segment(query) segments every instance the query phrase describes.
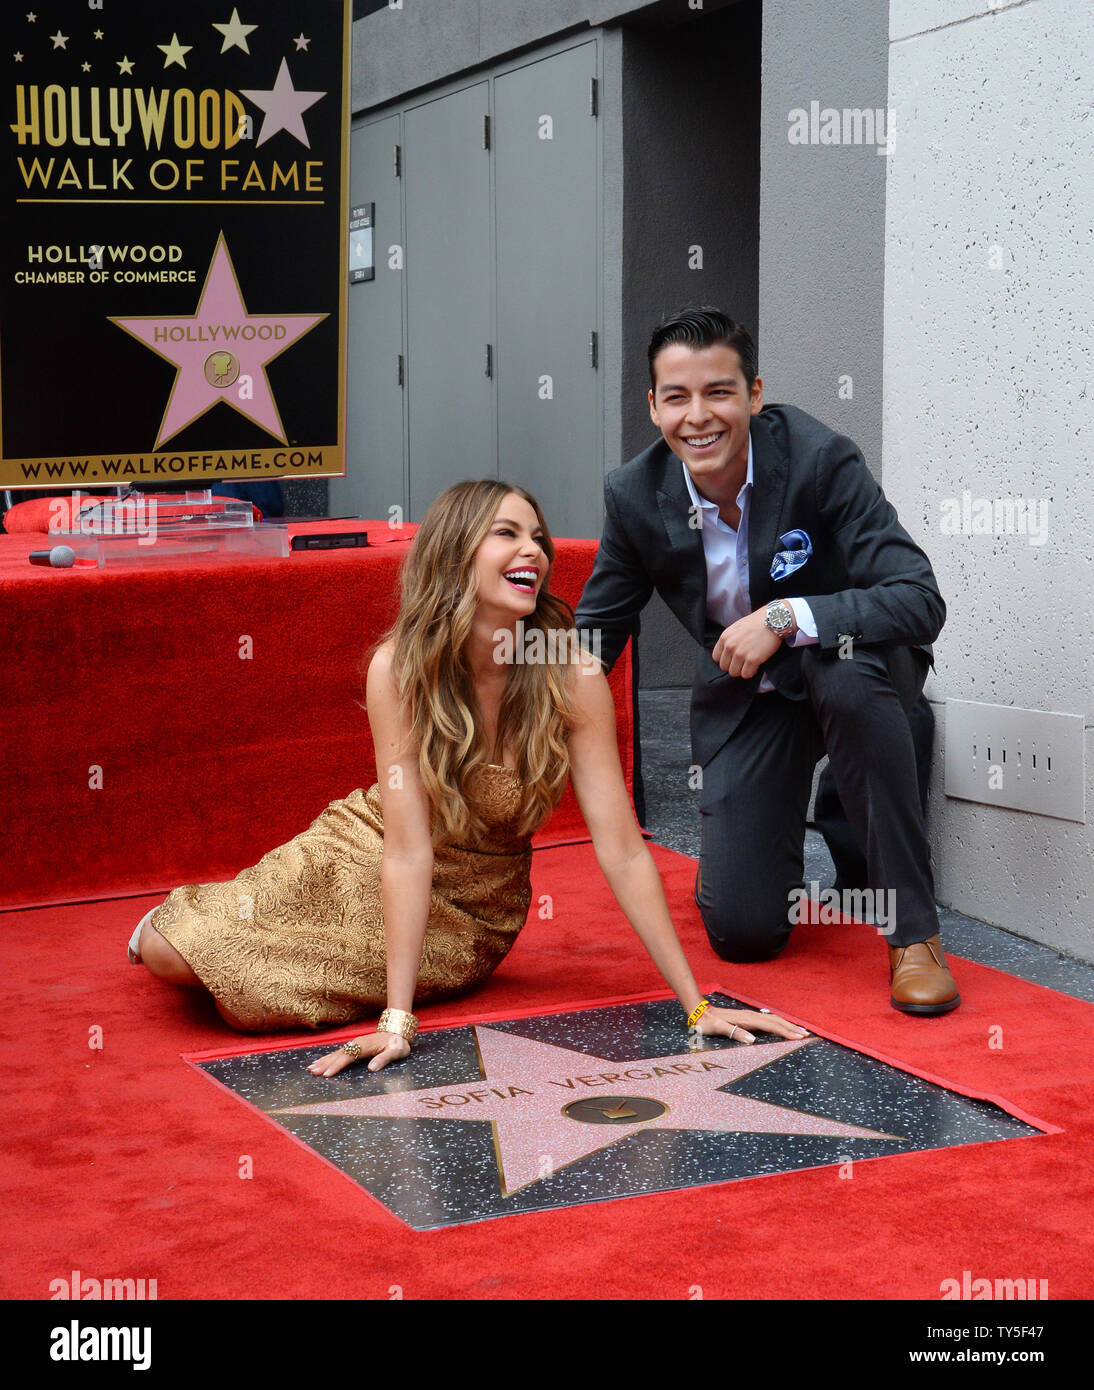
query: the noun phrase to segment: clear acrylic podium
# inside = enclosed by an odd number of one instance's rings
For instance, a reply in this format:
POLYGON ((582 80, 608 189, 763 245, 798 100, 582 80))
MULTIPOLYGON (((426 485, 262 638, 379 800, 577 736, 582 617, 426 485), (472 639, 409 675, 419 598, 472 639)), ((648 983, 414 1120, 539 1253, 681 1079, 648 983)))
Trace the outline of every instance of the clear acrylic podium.
POLYGON ((49 530, 50 542, 66 544, 75 552, 77 564, 105 567, 112 564, 149 565, 199 559, 203 561, 287 557, 290 552, 287 522, 255 522, 252 503, 193 489, 175 494, 133 494, 113 497, 81 499, 70 530, 49 530))

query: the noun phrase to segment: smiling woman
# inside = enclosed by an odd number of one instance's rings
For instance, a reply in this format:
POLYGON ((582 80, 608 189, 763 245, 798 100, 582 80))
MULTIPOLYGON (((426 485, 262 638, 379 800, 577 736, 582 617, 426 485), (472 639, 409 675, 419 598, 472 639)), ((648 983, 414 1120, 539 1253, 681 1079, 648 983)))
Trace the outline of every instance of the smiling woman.
POLYGON ((568 773, 567 728, 571 669, 547 662, 531 666, 508 663, 498 636, 517 630, 543 634, 575 632, 572 609, 548 590, 556 550, 537 503, 525 490, 500 482, 461 483, 445 491, 428 510, 401 577, 401 611, 390 634, 392 678, 406 709, 411 743, 418 751, 418 771, 435 819, 446 835, 463 835, 478 829, 468 789, 476 769, 485 763, 514 766, 530 789, 521 831, 530 834, 545 821, 561 797, 568 773))
POLYGON ((427 510, 403 570, 397 622, 370 655, 366 691, 378 776, 377 785, 330 804, 308 829, 229 882, 178 887, 142 921, 130 947, 160 979, 208 988, 226 1022, 249 1032, 344 1023, 384 1007, 377 1030, 314 1062, 309 1070, 328 1077, 365 1055, 374 1070, 407 1055, 417 1030, 415 1004, 465 991, 486 979, 509 951, 525 921, 531 901, 531 837, 558 804, 569 776, 605 877, 643 944, 698 1030, 752 1041, 751 1027, 798 1039, 807 1034, 775 1016, 710 1008, 699 994, 670 918, 659 876, 636 823, 620 767, 612 697, 597 657, 581 648, 570 607, 548 589, 555 549, 536 499, 503 481, 487 480, 452 486, 427 510), (528 661, 530 639, 540 655, 528 661))

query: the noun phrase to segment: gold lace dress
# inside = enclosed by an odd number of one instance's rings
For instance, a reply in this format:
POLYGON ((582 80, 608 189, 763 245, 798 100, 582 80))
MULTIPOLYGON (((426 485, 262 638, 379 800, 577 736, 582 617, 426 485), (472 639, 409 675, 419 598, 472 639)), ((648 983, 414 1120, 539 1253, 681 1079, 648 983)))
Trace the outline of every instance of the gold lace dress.
MULTIPOLYGON (((152 926, 176 949, 229 1014, 250 1032, 347 1023, 382 1009, 386 1001, 386 959, 380 875, 383 827, 379 789, 376 785, 330 803, 308 828, 229 882, 179 886, 149 915, 152 926)), ((477 845, 452 844, 435 849, 431 903, 415 1000, 418 1004, 464 991, 488 978, 510 949, 526 919, 530 901, 530 842, 516 833, 525 791, 519 775, 512 769, 489 764, 478 773, 473 800, 488 829, 477 845)))

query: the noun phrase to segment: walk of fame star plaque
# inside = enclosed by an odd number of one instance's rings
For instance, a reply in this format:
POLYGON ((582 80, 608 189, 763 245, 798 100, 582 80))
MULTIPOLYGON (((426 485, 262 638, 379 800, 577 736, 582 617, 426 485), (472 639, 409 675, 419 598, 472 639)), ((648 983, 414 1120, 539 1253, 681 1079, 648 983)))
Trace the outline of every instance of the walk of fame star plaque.
MULTIPOLYGON (((1032 1136, 1041 1132, 988 1101, 969 1098, 821 1037, 790 1041, 760 1033, 753 1045, 695 1036, 693 1051, 675 999, 601 1007, 422 1032, 408 1060, 375 1074, 359 1064, 330 1079, 311 1076, 305 1068, 332 1044, 200 1060, 195 1064, 348 1175, 412 1228, 424 1230, 511 1214, 705 1185, 800 1169, 972 1143, 1032 1136)), ((721 995, 711 997, 721 1007, 750 1007, 721 995)))

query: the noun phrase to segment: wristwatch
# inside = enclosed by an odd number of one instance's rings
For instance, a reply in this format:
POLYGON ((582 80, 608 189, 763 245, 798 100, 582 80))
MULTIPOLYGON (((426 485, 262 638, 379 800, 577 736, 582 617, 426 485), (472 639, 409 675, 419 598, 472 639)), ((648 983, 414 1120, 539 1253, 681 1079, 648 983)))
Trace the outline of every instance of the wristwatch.
POLYGON ((781 640, 785 640, 796 631, 796 623, 792 609, 784 602, 777 600, 767 604, 765 621, 764 625, 776 634, 781 640))

